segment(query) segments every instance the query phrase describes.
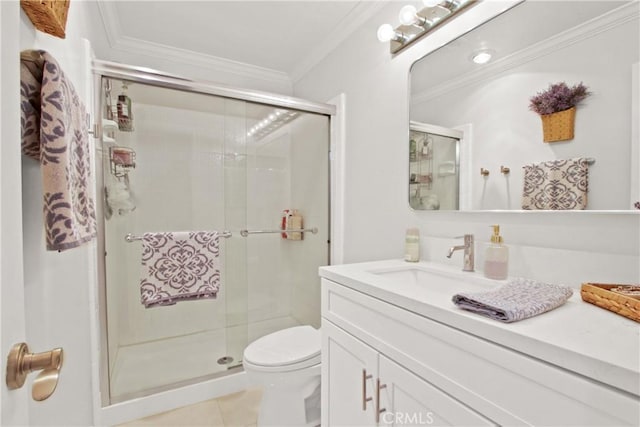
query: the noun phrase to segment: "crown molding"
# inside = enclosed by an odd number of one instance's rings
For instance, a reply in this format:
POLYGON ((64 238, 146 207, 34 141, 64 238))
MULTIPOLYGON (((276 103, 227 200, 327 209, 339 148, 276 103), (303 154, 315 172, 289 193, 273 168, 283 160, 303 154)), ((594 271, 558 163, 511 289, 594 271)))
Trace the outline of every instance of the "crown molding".
POLYGON ((360 27, 381 9, 389 3, 388 1, 366 1, 362 0, 343 18, 321 43, 312 49, 308 55, 297 64, 290 74, 291 79, 293 83, 297 82, 343 42, 348 39, 350 35, 360 27))
POLYGON ((130 53, 136 55, 143 55, 172 60, 178 62, 251 78, 290 86, 292 82, 290 77, 287 73, 280 71, 231 60, 224 58, 148 41, 123 35, 122 29, 115 6, 115 2, 109 1, 98 1, 98 6, 102 22, 104 26, 110 48, 113 50, 130 53))
POLYGON ((177 62, 216 70, 245 77, 277 83, 291 85, 291 79, 286 73, 279 71, 210 55, 130 37, 124 35, 118 41, 114 49, 138 55, 147 55, 159 58, 172 60, 177 62))
POLYGON ((574 44, 590 38, 629 22, 640 18, 640 3, 635 1, 626 4, 605 14, 523 49, 485 66, 480 70, 467 73, 438 85, 433 88, 423 91, 411 97, 411 105, 418 105, 460 88, 478 83, 490 77, 532 61, 574 44))

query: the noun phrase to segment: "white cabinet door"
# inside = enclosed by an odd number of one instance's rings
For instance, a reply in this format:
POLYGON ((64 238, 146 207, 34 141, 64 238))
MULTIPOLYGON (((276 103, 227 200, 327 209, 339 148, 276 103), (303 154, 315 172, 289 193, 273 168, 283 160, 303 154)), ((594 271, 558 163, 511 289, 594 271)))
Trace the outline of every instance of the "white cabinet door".
POLYGON ((322 391, 323 395, 322 408, 322 426, 373 426, 375 421, 374 394, 375 381, 378 377, 377 372, 377 352, 351 335, 338 328, 323 318, 322 331, 323 336, 322 361, 322 391))
POLYGON ((381 354, 379 360, 379 372, 381 384, 380 399, 380 408, 385 410, 380 414, 379 425, 398 426, 488 426, 495 425, 460 402, 411 372, 381 354))

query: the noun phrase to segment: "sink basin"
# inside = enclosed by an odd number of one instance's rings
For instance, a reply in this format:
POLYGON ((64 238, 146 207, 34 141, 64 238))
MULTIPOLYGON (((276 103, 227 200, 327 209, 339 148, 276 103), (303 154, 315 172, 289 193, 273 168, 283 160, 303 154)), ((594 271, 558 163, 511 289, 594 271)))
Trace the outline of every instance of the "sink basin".
POLYGON ((476 273, 457 271, 448 269, 442 266, 428 266, 423 264, 411 265, 409 264, 405 266, 382 269, 369 270, 369 272, 396 285, 409 286, 425 289, 439 293, 445 293, 450 296, 458 292, 465 291, 479 291, 488 290, 495 287, 498 282, 486 279, 480 276, 476 273))

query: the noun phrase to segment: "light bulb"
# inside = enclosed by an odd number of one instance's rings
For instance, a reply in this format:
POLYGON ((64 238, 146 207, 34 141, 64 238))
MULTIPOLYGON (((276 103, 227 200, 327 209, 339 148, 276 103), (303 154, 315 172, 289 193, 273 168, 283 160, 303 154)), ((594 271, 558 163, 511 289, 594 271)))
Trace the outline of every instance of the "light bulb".
POLYGON ((395 35, 395 31, 393 27, 389 24, 384 24, 379 27, 379 28, 377 32, 377 36, 379 41, 383 42, 387 42, 393 39, 395 35))
POLYGON ((399 13, 399 20, 402 25, 411 25, 415 24, 419 21, 416 16, 418 10, 412 5, 407 5, 402 7, 399 13))
POLYGON ((423 0, 423 3, 425 7, 433 7, 437 6, 440 2, 440 0, 423 0))

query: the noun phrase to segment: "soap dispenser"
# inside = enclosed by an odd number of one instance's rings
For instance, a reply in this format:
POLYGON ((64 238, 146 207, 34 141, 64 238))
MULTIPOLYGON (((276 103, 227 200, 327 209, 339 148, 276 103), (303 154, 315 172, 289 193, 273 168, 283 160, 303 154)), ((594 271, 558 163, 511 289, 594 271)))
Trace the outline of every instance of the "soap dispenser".
POLYGON ((500 233, 500 229, 499 225, 492 225, 493 229, 493 234, 491 237, 491 243, 487 248, 485 253, 484 272, 485 277, 498 280, 502 280, 507 278, 508 270, 508 260, 509 256, 508 247, 503 244, 503 239, 500 233))

